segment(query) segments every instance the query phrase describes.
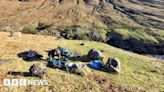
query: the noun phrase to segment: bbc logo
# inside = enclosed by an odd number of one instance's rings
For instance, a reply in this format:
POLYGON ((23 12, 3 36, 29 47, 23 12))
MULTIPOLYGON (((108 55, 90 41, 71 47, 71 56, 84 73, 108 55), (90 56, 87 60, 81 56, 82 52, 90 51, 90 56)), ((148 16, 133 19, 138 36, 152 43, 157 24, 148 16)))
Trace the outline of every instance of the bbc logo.
POLYGON ((26 86, 26 79, 18 79, 20 80, 16 79, 4 79, 3 82, 4 86, 26 86))

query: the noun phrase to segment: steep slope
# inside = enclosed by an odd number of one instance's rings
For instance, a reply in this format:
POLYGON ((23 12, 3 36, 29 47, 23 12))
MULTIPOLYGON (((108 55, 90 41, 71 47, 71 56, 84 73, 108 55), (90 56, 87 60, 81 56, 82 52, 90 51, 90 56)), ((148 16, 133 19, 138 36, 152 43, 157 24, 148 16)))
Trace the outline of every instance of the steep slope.
POLYGON ((154 54, 163 55, 164 53, 164 7, 163 9, 164 4, 164 0, 0 0, 0 31, 7 31, 3 29, 10 31, 13 29, 15 31, 21 31, 25 33, 40 33, 51 35, 55 35, 61 36, 67 39, 71 39, 90 40, 106 42, 111 45, 138 53, 145 54, 154 54), (64 36, 60 35, 64 32, 64 36), (43 31, 39 29, 45 30, 43 31))
POLYGON ((98 0, 25 0, 27 1, 21 0, 1 0, 0 3, 0 20, 1 24, 5 25, 13 25, 19 27, 21 27, 27 25, 37 25, 39 21, 40 22, 46 23, 53 24, 56 26, 60 26, 62 25, 67 26, 71 26, 73 25, 83 27, 140 27, 145 26, 160 29, 164 29, 163 27, 164 23, 163 8, 164 3, 163 1, 155 0, 148 1, 148 0, 98 0))
POLYGON ((147 27, 151 27, 164 30, 164 26, 163 28, 164 22, 164 12, 163 14, 164 9, 163 4, 164 6, 164 1, 162 0, 108 0, 114 5, 115 9, 128 15, 131 19, 135 21, 139 24, 147 27))
MULTIPOLYGON (((0 32, 0 73, 0 92, 27 92, 31 91, 40 92, 61 92, 65 91, 70 92, 91 92, 89 91, 96 92, 146 92, 144 91, 151 92, 162 92, 164 88, 163 79, 164 81, 164 62, 151 57, 143 56, 129 52, 119 49, 113 47, 103 43, 88 41, 67 40, 57 39, 53 37, 48 36, 34 35, 23 35, 21 38, 7 37, 11 34, 7 33, 0 32), (54 69, 46 67, 47 62, 43 61, 47 59, 47 54, 45 51, 53 48, 59 46, 65 47, 71 51, 80 53, 85 56, 89 50, 94 47, 99 50, 103 50, 106 57, 105 56, 104 64, 108 57, 116 57, 120 59, 122 68, 120 74, 111 74, 104 71, 100 71, 89 68, 86 68, 85 72, 85 76, 80 76, 70 73, 68 73, 59 69, 54 69), (24 76, 19 73, 27 72, 30 66, 35 63, 39 63, 44 68, 48 70, 48 75, 43 78, 44 80, 48 80, 48 86, 25 86, 4 87, 2 84, 4 78, 35 80, 40 80, 39 78, 33 77, 24 76), (32 49, 37 51, 44 56, 43 60, 31 62, 27 62, 17 57, 17 54, 28 50, 32 49), (18 73, 14 75, 7 74, 9 71, 14 72, 18 73), (84 46, 78 45, 82 42, 86 43, 84 46)), ((80 61, 74 61, 70 60, 70 62, 85 63, 80 61)))

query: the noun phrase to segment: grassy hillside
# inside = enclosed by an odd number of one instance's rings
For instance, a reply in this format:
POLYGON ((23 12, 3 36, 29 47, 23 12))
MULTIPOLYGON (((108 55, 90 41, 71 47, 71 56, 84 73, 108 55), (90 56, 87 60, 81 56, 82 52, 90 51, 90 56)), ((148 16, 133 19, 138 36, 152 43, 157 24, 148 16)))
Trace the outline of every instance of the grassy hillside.
MULTIPOLYGON (((43 68, 47 69, 48 75, 42 78, 48 80, 49 83, 48 86, 32 86, 20 87, 22 86, 14 87, 4 87, 2 84, 2 79, 0 82, 0 91, 7 92, 27 92, 31 91, 38 92, 46 91, 59 92, 75 92, 113 92, 140 92, 160 92, 164 91, 164 86, 163 82, 164 78, 164 63, 160 60, 150 57, 140 55, 129 52, 119 49, 113 47, 103 43, 89 41, 67 40, 57 39, 53 37, 48 36, 34 35, 24 35, 19 38, 9 37, 9 33, 0 32, 0 62, 5 61, 4 63, 0 63, 0 78, 13 78, 40 79, 35 77, 26 77, 19 75, 15 75, 17 76, 7 74, 8 71, 23 72, 27 72, 30 66, 35 63, 39 63, 43 68), (17 54, 25 51, 31 49, 33 49, 44 55, 44 59, 48 58, 45 50, 53 49, 58 46, 61 46, 67 48, 73 52, 78 52, 84 55, 93 47, 99 50, 104 50, 105 57, 104 64, 108 57, 116 57, 120 59, 122 68, 121 72, 118 74, 112 74, 105 72, 91 69, 87 67, 84 69, 85 73, 85 76, 80 76, 73 74, 57 69, 52 69, 45 66, 47 62, 43 61, 27 62, 17 57, 17 54), (77 45, 83 42, 86 44, 85 46, 77 45)), ((73 61, 71 62, 84 63, 80 61, 73 61)))
MULTIPOLYGON (((34 34, 38 32, 41 32, 45 34, 52 35, 56 35, 61 36, 62 31, 69 31, 66 38, 71 39, 79 39, 92 40, 97 41, 106 42, 113 46, 133 51, 137 53, 148 54, 153 54, 164 55, 164 31, 163 33, 164 27, 163 28, 164 22, 164 1, 158 0, 24 0, 0 0, 0 7, 1 8, 0 15, 0 31, 21 31, 25 33, 30 33, 34 34), (111 40, 107 39, 106 34, 110 30, 116 30, 117 37, 110 35, 111 40), (134 31, 137 30, 137 32, 129 32, 126 34, 129 29, 134 31), (129 36, 125 39, 121 37, 129 36), (88 37, 85 35, 89 33, 88 37)), ((109 32, 112 34, 114 33, 109 32)))
POLYGON ((105 27, 103 28, 112 27, 148 27, 160 29, 164 29, 163 24, 164 26, 164 19, 163 8, 164 2, 160 0, 60 0, 30 0, 26 1, 16 0, 1 0, 0 2, 0 6, 1 10, 0 15, 1 25, 6 26, 19 27, 15 29, 18 29, 28 25, 37 26, 38 23, 41 22, 49 24, 53 24, 56 26, 71 26, 90 27, 105 27))

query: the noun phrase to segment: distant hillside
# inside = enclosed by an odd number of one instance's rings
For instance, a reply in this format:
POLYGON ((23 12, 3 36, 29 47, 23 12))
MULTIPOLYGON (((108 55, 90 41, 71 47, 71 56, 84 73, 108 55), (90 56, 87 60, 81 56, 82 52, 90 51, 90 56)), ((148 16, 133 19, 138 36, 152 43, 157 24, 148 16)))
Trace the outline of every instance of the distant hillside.
POLYGON ((0 21, 2 24, 18 26, 18 27, 28 25, 37 25, 39 21, 40 22, 51 24, 53 24, 56 26, 62 25, 66 26, 70 26, 91 27, 143 27, 143 26, 155 28, 160 29, 164 29, 164 12, 163 14, 164 8, 164 1, 162 0, 1 0, 0 3, 0 9, 1 7, 0 16, 0 21))

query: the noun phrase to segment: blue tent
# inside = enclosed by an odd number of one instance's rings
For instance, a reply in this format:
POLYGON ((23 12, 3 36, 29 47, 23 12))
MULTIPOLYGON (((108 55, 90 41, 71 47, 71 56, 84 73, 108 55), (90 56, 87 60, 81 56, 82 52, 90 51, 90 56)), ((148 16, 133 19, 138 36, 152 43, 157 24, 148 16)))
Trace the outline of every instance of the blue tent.
POLYGON ((102 64, 103 65, 101 61, 97 60, 91 60, 90 65, 89 63, 90 67, 91 67, 95 69, 99 69, 102 68, 102 64))

